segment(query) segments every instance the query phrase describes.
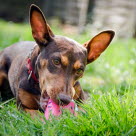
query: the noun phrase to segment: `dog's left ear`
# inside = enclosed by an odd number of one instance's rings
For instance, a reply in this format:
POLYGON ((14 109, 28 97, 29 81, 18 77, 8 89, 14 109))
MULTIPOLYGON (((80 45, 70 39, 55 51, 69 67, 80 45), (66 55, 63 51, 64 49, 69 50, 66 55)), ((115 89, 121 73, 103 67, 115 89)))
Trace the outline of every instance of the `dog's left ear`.
POLYGON ((87 59, 87 63, 90 63, 97 59, 101 54, 108 46, 112 40, 115 34, 114 31, 108 30, 109 31, 104 31, 100 33, 94 37, 89 41, 84 44, 84 47, 88 48, 87 49, 88 55, 87 59))
POLYGON ((35 40, 39 45, 41 47, 42 47, 52 40, 54 36, 54 35, 49 26, 47 23, 47 22, 42 12, 39 7, 33 4, 32 4, 30 8, 30 22, 32 30, 32 34, 35 40))

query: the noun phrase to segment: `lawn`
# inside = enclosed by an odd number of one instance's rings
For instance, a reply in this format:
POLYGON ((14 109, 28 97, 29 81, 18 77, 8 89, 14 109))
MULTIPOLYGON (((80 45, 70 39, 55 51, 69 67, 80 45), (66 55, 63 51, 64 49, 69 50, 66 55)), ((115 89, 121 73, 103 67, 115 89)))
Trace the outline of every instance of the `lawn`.
MULTIPOLYGON (((14 136, 12 135, 21 136, 76 136, 81 135, 88 136, 92 135, 93 136, 135 136, 136 134, 136 40, 132 39, 127 39, 125 40, 121 40, 113 41, 107 50, 102 54, 100 58, 91 64, 87 66, 84 76, 80 81, 84 90, 89 92, 90 96, 85 105, 81 105, 85 112, 79 111, 78 115, 79 116, 75 117, 66 112, 58 119, 52 118, 52 120, 45 123, 40 121, 39 117, 33 119, 27 114, 23 112, 19 112, 16 107, 15 100, 13 100, 4 103, 0 103, 0 136, 14 136)), ((9 22, 0 21, 0 50, 16 42, 26 40, 33 40, 30 28, 28 24, 16 24, 9 22)), ((51 27, 55 34, 59 34, 68 36, 72 38, 81 43, 86 42, 90 37, 89 31, 81 35, 70 34, 64 33, 61 27, 56 25, 51 27)), ((43 114, 40 115, 43 117, 43 114)))

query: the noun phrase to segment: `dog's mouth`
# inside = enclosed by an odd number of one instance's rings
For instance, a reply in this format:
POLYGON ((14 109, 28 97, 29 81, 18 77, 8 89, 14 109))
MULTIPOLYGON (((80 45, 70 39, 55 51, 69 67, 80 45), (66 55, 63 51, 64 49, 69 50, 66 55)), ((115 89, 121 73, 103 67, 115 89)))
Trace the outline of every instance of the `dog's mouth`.
POLYGON ((49 100, 51 99, 56 105, 61 106, 65 106, 69 104, 70 102, 70 100, 65 99, 65 101, 62 99, 61 101, 59 97, 55 98, 57 99, 54 98, 54 99, 50 97, 47 93, 48 92, 43 92, 45 93, 41 95, 40 102, 40 106, 43 111, 45 111, 47 107, 49 100))
MULTIPOLYGON (((40 102, 40 106, 43 111, 45 111, 47 106, 50 99, 53 99, 46 93, 48 92, 43 92, 45 93, 41 95, 40 102)), ((58 105, 62 105, 61 101, 60 103, 59 100, 57 98, 52 100, 58 105)))
POLYGON ((45 110, 47 106, 48 102, 50 98, 48 94, 46 93, 45 93, 41 96, 40 101, 40 108, 41 106, 42 110, 45 110))
MULTIPOLYGON (((68 110, 73 114, 75 115, 75 106, 76 106, 73 100, 68 103, 66 103, 66 101, 67 100, 63 101, 62 101, 63 99, 61 101, 56 98, 57 99, 52 98, 46 93, 42 94, 42 95, 40 99, 40 106, 44 112, 44 114, 47 120, 49 119, 50 114, 54 115, 55 116, 59 116, 63 113, 63 109, 67 109, 68 110), (65 102, 65 104, 63 103, 64 102, 65 102)), ((59 98, 63 96, 59 95, 58 95, 59 98)), ((66 97, 62 97, 64 98, 66 97)))
MULTIPOLYGON (((50 101, 48 100, 52 98, 48 97, 50 96, 48 95, 45 96, 40 98, 40 107, 41 107, 43 111, 45 111, 48 103, 50 101)), ((57 105, 62 106, 66 106, 68 104, 65 104, 58 100, 54 101, 57 105)))

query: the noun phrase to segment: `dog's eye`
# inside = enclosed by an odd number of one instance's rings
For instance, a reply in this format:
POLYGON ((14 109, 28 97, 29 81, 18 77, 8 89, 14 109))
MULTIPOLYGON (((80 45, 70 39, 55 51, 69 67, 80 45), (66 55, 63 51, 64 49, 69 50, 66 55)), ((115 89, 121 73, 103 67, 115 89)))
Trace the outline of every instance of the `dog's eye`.
POLYGON ((84 71, 84 70, 80 68, 76 70, 76 75, 82 75, 84 71))
POLYGON ((59 65, 60 64, 60 60, 58 59, 53 59, 53 63, 56 65, 59 65))

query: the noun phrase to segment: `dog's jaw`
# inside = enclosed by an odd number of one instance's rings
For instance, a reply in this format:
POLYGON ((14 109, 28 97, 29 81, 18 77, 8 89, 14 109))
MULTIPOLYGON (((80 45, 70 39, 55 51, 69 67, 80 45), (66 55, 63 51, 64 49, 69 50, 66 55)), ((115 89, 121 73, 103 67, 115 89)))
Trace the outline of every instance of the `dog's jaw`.
POLYGON ((46 109, 48 102, 50 98, 47 93, 43 93, 45 94, 41 95, 40 102, 40 106, 44 111, 46 109))
POLYGON ((40 106, 44 111, 46 109, 49 99, 49 97, 45 98, 41 97, 40 100, 40 106))

